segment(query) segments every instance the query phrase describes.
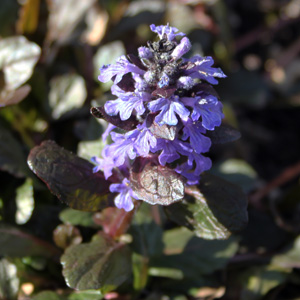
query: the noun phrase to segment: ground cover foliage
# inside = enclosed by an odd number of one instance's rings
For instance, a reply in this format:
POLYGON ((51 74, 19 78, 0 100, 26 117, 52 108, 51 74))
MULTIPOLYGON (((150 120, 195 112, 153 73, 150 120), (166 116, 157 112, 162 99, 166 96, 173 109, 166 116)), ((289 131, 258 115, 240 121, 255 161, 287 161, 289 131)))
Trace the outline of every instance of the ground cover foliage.
POLYGON ((99 1, 5 0, 0 2, 0 223, 0 299, 21 300, 175 299, 296 299, 300 297, 299 184, 300 164, 299 160, 300 140, 299 29, 300 1, 237 1, 233 0, 179 1, 99 1), (97 79, 100 67, 127 53, 137 54, 135 49, 156 38, 148 25, 168 24, 186 33, 192 44, 191 53, 214 57, 216 67, 221 67, 227 76, 216 88, 224 107, 225 117, 221 126, 210 132, 212 146, 208 154, 212 161, 212 168, 201 175, 200 185, 187 188, 184 200, 164 207, 141 202, 129 213, 114 207, 114 198, 102 172, 92 173, 91 157, 100 155, 105 143, 101 137, 108 123, 91 115, 90 107, 100 107, 113 98, 110 93, 111 83, 100 83, 97 79))

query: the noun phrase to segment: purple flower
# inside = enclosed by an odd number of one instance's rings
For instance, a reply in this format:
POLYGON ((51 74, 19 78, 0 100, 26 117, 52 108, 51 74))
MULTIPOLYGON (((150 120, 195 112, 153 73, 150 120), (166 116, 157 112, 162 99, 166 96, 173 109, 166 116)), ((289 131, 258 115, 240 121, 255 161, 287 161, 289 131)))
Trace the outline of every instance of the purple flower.
POLYGON ((138 54, 141 59, 145 59, 149 60, 153 58, 153 54, 149 48, 147 47, 139 47, 138 50, 138 54))
POLYGON ((157 139, 156 138, 150 131, 146 126, 145 123, 143 124, 138 126, 139 134, 135 142, 135 144, 134 146, 136 150, 140 156, 146 156, 149 154, 150 148, 154 148, 155 147, 157 143, 157 139))
POLYGON ((134 160, 137 155, 136 148, 135 150, 134 144, 136 139, 138 135, 138 131, 137 130, 133 130, 128 132, 124 135, 114 132, 111 133, 111 136, 114 142, 113 144, 109 145, 110 149, 108 150, 111 157, 113 157, 113 160, 116 166, 120 166, 124 164, 127 157, 134 160))
POLYGON ((171 163, 176 160, 180 158, 180 154, 183 155, 188 156, 189 154, 192 150, 188 143, 186 143, 176 139, 172 141, 170 140, 162 139, 158 139, 157 141, 157 145, 153 148, 150 150, 155 153, 160 150, 162 150, 158 158, 161 165, 165 165, 167 163, 171 163))
POLYGON ((182 139, 185 140, 190 139, 190 143, 193 149, 196 153, 200 153, 207 152, 211 146, 211 142, 209 138, 203 135, 207 132, 201 124, 201 122, 194 122, 190 119, 186 122, 184 122, 183 134, 182 139))
POLYGON ((105 178, 106 179, 107 179, 112 175, 112 171, 115 166, 113 159, 109 156, 107 156, 107 148, 110 146, 105 146, 102 152, 102 157, 104 158, 99 158, 95 156, 91 158, 91 161, 97 165, 93 168, 93 173, 95 173, 101 170, 103 170, 105 178))
POLYGON ((187 164, 192 167, 195 162, 195 164, 196 166, 193 172, 194 172, 194 174, 198 176, 203 172, 210 169, 212 165, 211 161, 209 158, 197 153, 194 151, 189 153, 187 164))
POLYGON ((177 88, 179 88, 189 90, 195 85, 195 83, 193 79, 194 78, 192 78, 188 76, 184 76, 180 77, 177 81, 177 88))
POLYGON ((124 209, 126 212, 131 211, 134 207, 134 205, 132 201, 132 198, 138 199, 134 194, 130 186, 130 181, 126 178, 124 178, 122 182, 123 183, 118 184, 118 183, 111 184, 109 188, 112 193, 119 193, 115 198, 114 200, 116 207, 120 209, 124 209))
POLYGON ((214 68, 210 67, 212 66, 214 62, 212 58, 213 57, 202 57, 198 55, 197 55, 186 61, 187 61, 191 62, 194 66, 184 71, 184 74, 189 76, 193 78, 196 78, 204 80, 212 84, 216 84, 219 82, 213 77, 225 78, 226 76, 220 68, 214 68))
POLYGON ((171 56, 176 60, 180 58, 191 49, 192 46, 189 39, 187 37, 183 37, 180 42, 176 47, 172 53, 171 56))
POLYGON ((150 27, 151 31, 152 31, 158 34, 161 40, 166 34, 168 40, 171 41, 173 41, 176 37, 177 36, 185 36, 185 34, 180 32, 177 31, 179 31, 178 29, 174 27, 170 27, 169 25, 165 26, 164 25, 156 26, 153 23, 150 27))
POLYGON ((221 102, 217 100, 217 98, 211 95, 202 95, 204 96, 189 97, 185 97, 181 98, 182 102, 187 106, 191 107, 193 110, 191 117, 193 121, 197 121, 201 116, 202 120, 202 126, 209 130, 214 130, 215 126, 220 126, 221 122, 224 117, 222 111, 222 107, 223 107, 221 102))
POLYGON ((188 109, 179 101, 179 97, 177 96, 172 96, 169 98, 160 98, 156 100, 152 101, 148 104, 148 109, 149 107, 150 111, 155 112, 160 111, 160 113, 156 116, 155 120, 158 124, 163 125, 163 124, 172 125, 177 125, 178 121, 176 114, 183 120, 187 120, 190 113, 188 109))
POLYGON ((116 85, 112 88, 112 93, 118 96, 119 98, 115 100, 111 100, 106 102, 104 107, 107 114, 111 116, 116 116, 119 112, 121 121, 129 119, 134 109, 137 113, 137 115, 142 115, 145 111, 144 101, 149 101, 151 97, 150 93, 144 92, 125 92, 116 85))
POLYGON ((129 62, 125 55, 122 55, 116 62, 116 64, 115 64, 104 66, 100 69, 101 73, 98 77, 99 81, 103 82, 107 82, 112 79, 112 77, 116 76, 114 80, 115 84, 119 83, 124 75, 130 72, 139 74, 143 75, 146 71, 142 70, 135 65, 129 62))
POLYGON ((109 123, 106 129, 102 135, 102 138, 103 142, 106 142, 106 140, 111 131, 116 128, 116 126, 110 123, 109 123))

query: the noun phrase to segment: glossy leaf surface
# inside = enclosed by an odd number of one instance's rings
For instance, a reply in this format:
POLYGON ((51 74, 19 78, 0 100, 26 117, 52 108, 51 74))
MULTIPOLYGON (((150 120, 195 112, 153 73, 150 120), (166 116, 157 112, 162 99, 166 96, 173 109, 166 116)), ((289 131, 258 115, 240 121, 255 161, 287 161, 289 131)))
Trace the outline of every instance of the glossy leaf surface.
POLYGON ((158 204, 165 205, 169 205, 180 200, 184 197, 184 183, 180 175, 171 169, 166 166, 156 165, 139 158, 135 162, 131 171, 130 178, 132 188, 135 193, 140 199, 145 201, 153 205, 158 204))
POLYGON ((71 208, 86 211, 97 211, 108 206, 113 206, 113 201, 108 196, 110 182, 106 181, 102 172, 92 173, 93 165, 87 161, 75 155, 59 146, 53 141, 45 141, 39 146, 37 146, 31 150, 28 159, 28 164, 33 172, 46 183, 51 192, 57 196, 61 201, 69 205, 71 208))
POLYGON ((61 258, 61 262, 63 266, 63 274, 68 285, 73 288, 81 290, 92 289, 99 289, 104 293, 114 289, 126 280, 131 275, 131 254, 129 249, 126 245, 118 243, 104 236, 95 236, 93 240, 89 243, 85 243, 69 247, 61 258))
POLYGON ((166 208, 167 215, 175 222, 187 227, 194 231, 197 236, 207 239, 225 239, 229 237, 232 232, 237 232, 243 229, 247 223, 248 219, 247 208, 247 198, 238 186, 212 175, 206 174, 201 177, 200 185, 188 188, 188 194, 191 196, 186 196, 184 200, 166 208))

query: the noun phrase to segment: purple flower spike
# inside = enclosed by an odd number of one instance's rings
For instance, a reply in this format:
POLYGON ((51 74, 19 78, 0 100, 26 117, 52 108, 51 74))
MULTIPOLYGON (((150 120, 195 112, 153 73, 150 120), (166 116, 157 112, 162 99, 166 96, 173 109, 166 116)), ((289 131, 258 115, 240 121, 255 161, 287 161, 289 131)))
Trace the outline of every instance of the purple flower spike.
POLYGON ((182 138, 183 140, 187 140, 187 138, 190 138, 190 143, 193 149, 196 153, 203 153, 208 151, 211 145, 211 142, 209 138, 203 135, 207 132, 201 124, 201 122, 194 122, 189 119, 187 122, 184 122, 183 134, 182 138))
POLYGON ((112 79, 112 77, 116 76, 115 80, 114 81, 115 84, 119 83, 124 75, 130 72, 136 73, 142 75, 146 72, 142 70, 135 65, 129 62, 125 55, 123 55, 117 60, 116 64, 115 64, 104 66, 100 69, 101 74, 98 76, 98 80, 102 82, 107 82, 112 79))
POLYGON ((211 149, 211 139, 206 136, 207 130, 211 130, 220 125, 223 117, 222 105, 211 85, 218 83, 217 79, 226 77, 221 69, 213 67, 213 58, 197 56, 187 59, 183 57, 192 47, 189 39, 176 28, 168 25, 164 26, 156 26, 152 24, 149 28, 159 36, 159 40, 138 48, 138 57, 133 55, 121 56, 114 65, 102 66, 99 80, 103 82, 114 80, 111 90, 116 99, 107 101, 104 106, 106 114, 113 116, 119 116, 124 126, 119 126, 128 131, 122 134, 114 131, 115 126, 110 123, 103 135, 104 141, 110 133, 113 143, 104 147, 102 151, 102 158, 95 157, 91 158, 95 165, 93 172, 103 171, 105 178, 120 181, 110 185, 110 191, 116 193, 115 202, 116 207, 129 211, 134 208, 133 198, 137 199, 138 190, 143 188, 143 196, 148 203, 167 203, 170 199, 176 201, 177 185, 171 186, 175 192, 167 196, 167 202, 162 201, 157 202, 153 200, 164 196, 165 191, 155 190, 155 183, 150 180, 152 175, 162 181, 167 178, 171 180, 179 180, 183 184, 191 185, 199 183, 201 173, 211 168, 211 160, 201 154, 211 149), (149 168, 149 172, 136 167, 141 167, 140 162, 149 168), (147 190, 144 184, 151 185, 147 190), (139 161, 135 161, 139 157, 143 157, 139 161), (136 191, 134 195, 132 188, 136 191))
POLYGON ((172 53, 171 56, 176 60, 180 58, 191 49, 192 46, 189 39, 187 37, 183 37, 180 42, 180 44, 176 46, 176 47, 172 53))
POLYGON ((179 97, 177 96, 171 96, 171 98, 160 98, 156 100, 152 101, 148 104, 148 109, 149 107, 150 111, 155 112, 160 111, 160 113, 156 116, 155 120, 158 124, 163 125, 165 124, 170 125, 177 125, 178 121, 177 117, 176 117, 175 113, 183 120, 187 120, 190 113, 188 109, 179 101, 179 97))
POLYGON ((196 78, 204 80, 212 84, 218 84, 218 81, 213 77, 223 78, 227 77, 226 76, 220 68, 214 68, 210 67, 212 66, 214 62, 212 58, 213 57, 202 57, 198 55, 195 56, 189 60, 193 65, 195 66, 185 71, 184 74, 193 77, 191 78, 196 78))
POLYGON ((133 205, 132 198, 138 199, 137 198, 134 194, 130 186, 130 181, 126 178, 124 178, 121 184, 111 184, 109 188, 112 193, 120 193, 115 197, 114 201, 117 208, 122 209, 123 209, 128 212, 132 210, 134 207, 134 203, 133 205))
POLYGON ((177 31, 179 31, 178 29, 174 27, 170 27, 169 25, 165 26, 164 25, 156 26, 153 23, 150 27, 151 31, 152 31, 158 34, 161 40, 163 38, 166 33, 167 38, 169 41, 173 41, 176 37, 177 36, 185 36, 185 34, 180 32, 177 31))

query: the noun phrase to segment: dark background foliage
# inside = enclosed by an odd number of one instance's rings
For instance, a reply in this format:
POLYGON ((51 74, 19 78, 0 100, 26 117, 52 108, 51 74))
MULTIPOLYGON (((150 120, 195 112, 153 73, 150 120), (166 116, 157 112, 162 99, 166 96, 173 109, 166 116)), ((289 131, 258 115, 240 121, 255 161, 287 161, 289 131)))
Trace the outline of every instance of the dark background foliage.
MULTIPOLYGON (((0 0, 0 211, 0 299, 70 300, 127 299, 269 299, 298 299, 300 295, 300 241, 299 237, 300 203, 300 106, 300 0, 212 0, 178 1, 23 0, 0 0), (213 161, 213 168, 205 178, 216 175, 241 187, 248 197, 249 223, 245 229, 226 240, 209 241, 195 237, 191 231, 172 223, 178 211, 174 206, 165 211, 160 207, 143 204, 126 234, 116 232, 119 241, 107 240, 105 236, 97 233, 102 228, 105 232, 111 230, 109 221, 123 218, 108 208, 102 214, 74 210, 61 203, 31 171, 26 162, 31 149, 45 140, 54 140, 57 144, 47 142, 49 158, 57 162, 56 152, 66 156, 76 167, 79 162, 84 169, 90 164, 65 152, 62 147, 88 160, 94 155, 99 155, 103 146, 101 134, 106 126, 105 122, 95 120, 90 114, 90 107, 100 105, 110 98, 108 85, 97 82, 98 69, 103 64, 113 63, 123 53, 136 53, 136 49, 155 37, 149 29, 149 24, 168 24, 188 34, 193 44, 192 52, 213 56, 216 65, 222 68, 227 75, 216 88, 224 104, 225 122, 241 132, 241 139, 231 143, 214 145, 209 154, 213 161), (101 271, 108 264, 111 275, 103 279, 101 271), (80 270, 83 265, 95 266, 93 270, 80 270), (100 278, 104 288, 97 290, 100 278), (80 288, 78 292, 67 286, 80 288), (64 266, 63 274, 60 259, 64 266)), ((67 190, 55 185, 52 191, 73 208, 78 208, 86 194, 74 196, 72 185, 80 174, 71 168, 62 170, 75 175, 67 190)), ((91 181, 83 183, 93 187, 94 193, 101 196, 107 186, 98 187, 91 181)), ((51 168, 38 171, 58 175, 51 168)), ((222 198, 216 187, 214 194, 222 198)), ((108 196, 105 203, 112 203, 108 196)), ((35 155, 32 163, 38 163, 35 155)))

